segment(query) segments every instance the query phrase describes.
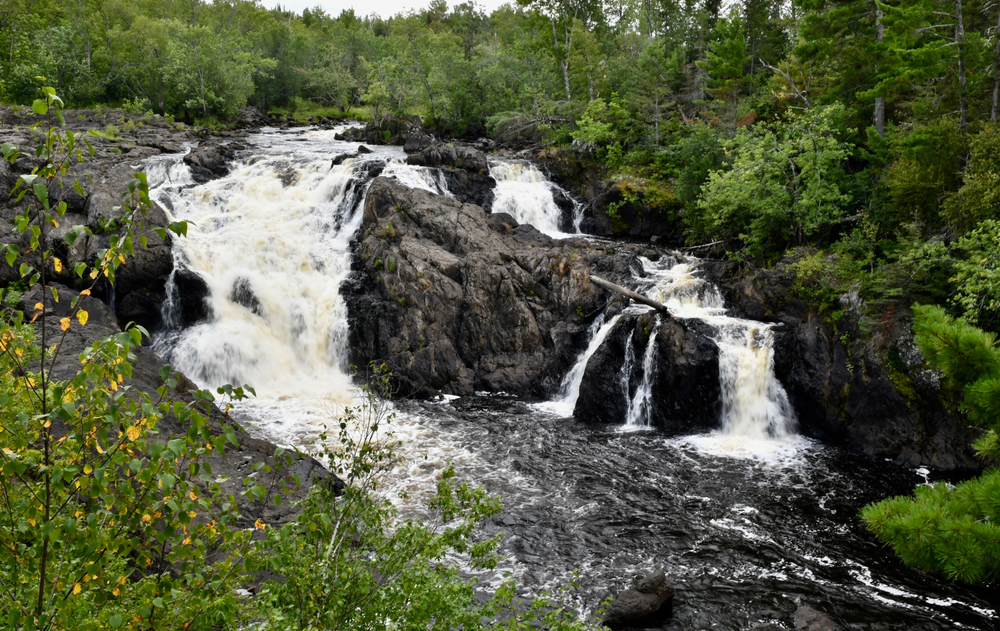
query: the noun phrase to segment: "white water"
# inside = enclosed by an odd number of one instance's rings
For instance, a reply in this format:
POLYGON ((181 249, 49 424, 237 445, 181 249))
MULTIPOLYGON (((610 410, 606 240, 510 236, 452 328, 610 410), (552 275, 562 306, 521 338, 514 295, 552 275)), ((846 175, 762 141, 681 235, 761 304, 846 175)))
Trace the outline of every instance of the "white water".
MULTIPOLYGON (((513 162, 491 162, 490 167, 490 174, 496 182, 495 196, 491 211, 511 214, 520 224, 531 224, 540 231, 555 238, 563 238, 571 235, 560 231, 560 219, 563 212, 554 201, 553 190, 554 184, 548 180, 542 172, 529 162, 511 161, 513 162)), ((582 214, 579 207, 574 215, 574 232, 579 235, 582 214)))
MULTIPOLYGON (((644 286, 639 289, 651 298, 666 305, 671 314, 679 318, 700 320, 711 326, 715 332, 714 340, 719 350, 719 378, 722 402, 721 428, 713 433, 683 439, 687 443, 718 455, 766 457, 790 450, 794 452, 803 441, 795 433, 795 416, 783 387, 774 373, 773 325, 727 316, 721 295, 715 286, 695 275, 697 259, 664 257, 658 263, 641 258, 646 276, 636 279, 644 286)), ((629 392, 630 377, 636 365, 630 332, 621 372, 621 385, 629 402, 623 429, 638 429, 649 425, 656 370, 655 352, 659 324, 647 343, 642 362, 643 379, 633 394, 629 392)), ((554 401, 543 405, 543 409, 571 416, 588 362, 623 315, 650 311, 648 307, 634 305, 602 326, 597 320, 591 329, 591 342, 563 382, 561 391, 554 401)))
POLYGON ((652 404, 652 395, 656 370, 655 357, 657 335, 660 329, 659 321, 648 339, 642 362, 643 378, 634 395, 630 398, 625 425, 629 428, 641 428, 650 426, 650 408, 652 404))
POLYGON ((580 391, 580 387, 590 358, 598 349, 621 318, 622 314, 617 315, 605 324, 603 313, 595 319, 589 330, 590 341, 587 348, 561 382, 560 392, 553 401, 542 403, 539 407, 559 415, 566 417, 572 416, 580 391))

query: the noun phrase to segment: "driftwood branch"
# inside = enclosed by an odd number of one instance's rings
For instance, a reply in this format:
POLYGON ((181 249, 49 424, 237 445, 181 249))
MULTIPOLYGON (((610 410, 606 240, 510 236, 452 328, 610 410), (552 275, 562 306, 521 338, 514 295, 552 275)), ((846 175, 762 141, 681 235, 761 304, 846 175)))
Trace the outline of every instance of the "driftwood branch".
POLYGON ((706 248, 716 246, 725 242, 722 240, 717 240, 709 243, 681 248, 679 249, 683 251, 687 251, 706 248))
POLYGON ((616 284, 593 275, 589 276, 590 281, 602 288, 625 296, 636 302, 649 306, 667 315, 672 319, 677 320, 669 312, 667 307, 661 303, 616 284))

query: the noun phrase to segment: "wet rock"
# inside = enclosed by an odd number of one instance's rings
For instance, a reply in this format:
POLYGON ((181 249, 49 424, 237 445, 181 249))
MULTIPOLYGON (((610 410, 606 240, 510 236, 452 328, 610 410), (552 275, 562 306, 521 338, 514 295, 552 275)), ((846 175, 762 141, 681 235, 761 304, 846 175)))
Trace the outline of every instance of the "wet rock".
POLYGON ((763 623, 754 626, 750 628, 750 631, 786 631, 786 629, 780 625, 775 623, 763 623))
POLYGON ((416 153, 412 153, 407 156, 407 163, 415 166, 438 167, 451 167, 482 175, 488 175, 489 170, 486 154, 477 149, 466 147, 457 147, 438 143, 430 146, 416 153))
POLYGON ((431 146, 435 141, 433 138, 421 129, 413 129, 408 134, 403 149, 407 154, 421 151, 431 146))
POLYGON ((620 593, 608 606, 602 623, 612 629, 617 629, 648 624, 669 615, 669 602, 675 593, 673 587, 666 578, 665 571, 661 570, 649 576, 638 576, 634 582, 634 586, 620 593))
POLYGON ((496 181, 488 175, 474 173, 461 169, 442 167, 441 171, 447 183, 449 192, 462 202, 477 205, 487 210, 491 208, 494 198, 494 190, 496 186, 496 181))
POLYGON ((235 158, 237 151, 244 147, 235 143, 229 144, 216 144, 201 146, 194 149, 182 159, 191 168, 192 176, 197 183, 201 184, 216 178, 226 176, 230 171, 228 164, 235 158))
POLYGON ((807 605, 802 605, 796 611, 794 615, 794 623, 796 631, 838 631, 838 627, 829 616, 807 605))
POLYGON ((263 309, 259 300, 254 292, 249 279, 242 277, 238 277, 234 283, 229 297, 231 301, 248 309, 256 315, 263 316, 263 309))
POLYGON ((209 287, 201 276, 185 266, 181 266, 174 271, 174 278, 179 306, 180 326, 187 327, 207 319, 213 314, 208 300, 211 294, 209 287))
POLYGON ((334 157, 331 162, 331 167, 341 165, 346 161, 350 159, 354 159, 358 157, 358 152, 352 152, 340 154, 334 157))
POLYGON ((357 154, 361 155, 365 154, 369 154, 373 153, 371 149, 363 145, 359 145, 359 146, 357 150, 357 154))
POLYGON ((342 290, 348 303, 353 364, 362 365, 375 358, 388 364, 403 394, 428 397, 439 391, 449 394, 470 394, 478 389, 544 397, 554 392, 586 340, 587 321, 581 315, 602 310, 607 297, 588 282, 587 266, 604 270, 603 275, 622 278, 637 261, 632 253, 579 240, 555 241, 529 226, 520 226, 508 215, 489 216, 481 207, 406 187, 393 180, 381 177, 371 182, 353 263, 355 274, 342 290))

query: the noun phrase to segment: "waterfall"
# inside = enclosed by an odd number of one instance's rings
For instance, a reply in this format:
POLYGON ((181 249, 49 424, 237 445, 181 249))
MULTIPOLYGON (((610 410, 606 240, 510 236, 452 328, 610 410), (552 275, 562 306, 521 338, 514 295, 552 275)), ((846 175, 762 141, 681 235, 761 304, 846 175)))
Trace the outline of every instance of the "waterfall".
MULTIPOLYGON (((652 404, 652 395, 656 366, 655 362, 656 340, 661 325, 657 316, 657 325, 649 336, 643 358, 642 366, 643 374, 642 380, 636 391, 629 401, 625 425, 631 428, 648 427, 650 422, 650 408, 652 404)), ((633 352, 629 343, 629 353, 633 352)))
POLYGON ((579 394, 582 381, 590 358, 598 349, 621 318, 623 314, 618 314, 606 323, 604 321, 604 315, 600 314, 591 325, 588 332, 590 340, 587 348, 580 356, 572 368, 562 380, 560 390, 556 398, 552 401, 541 404, 543 408, 564 416, 572 416, 579 394))
MULTIPOLYGON (((530 224, 545 234, 558 238, 569 236, 560 229, 563 210, 557 205, 553 192, 559 188, 547 179, 543 173, 530 163, 519 161, 505 162, 490 162, 490 174, 496 182, 492 211, 511 214, 520 224, 530 224)), ((575 204, 574 220, 574 232, 579 233, 579 225, 582 218, 582 209, 575 204)))
MULTIPOLYGON (((352 403, 355 392, 348 373, 348 325, 346 304, 339 291, 350 270, 349 244, 361 224, 363 200, 370 182, 364 158, 350 160, 331 168, 329 156, 332 132, 314 134, 317 147, 305 143, 276 155, 258 156, 233 164, 231 174, 200 186, 167 191, 173 216, 189 222, 188 237, 174 241, 175 270, 184 267, 198 274, 208 286, 211 319, 182 330, 169 330, 157 336, 153 346, 164 358, 203 387, 213 388, 226 383, 253 385, 259 397, 242 406, 250 421, 273 440, 285 444, 308 444, 343 406, 352 403)), ((441 193, 442 186, 434 170, 404 165, 393 155, 383 173, 409 185, 441 193)), ((168 282, 164 311, 165 323, 176 325, 179 308, 175 282, 168 282)), ((373 156, 367 160, 385 161, 387 156, 373 156)))
MULTIPOLYGON (((720 291, 714 285, 696 276, 697 260, 689 257, 664 257, 656 262, 641 258, 645 275, 636 279, 640 291, 667 306, 672 315, 679 318, 701 320, 715 331, 714 340, 719 350, 719 379, 722 401, 721 436, 752 441, 769 441, 785 439, 795 433, 795 417, 784 389, 774 373, 773 325, 727 316, 720 291)), ((650 336, 642 360, 642 381, 634 393, 630 391, 631 376, 636 364, 630 331, 619 380, 628 404, 624 427, 632 428, 648 426, 656 373, 656 335, 662 323, 658 322, 656 329, 650 336)), ((623 315, 647 312, 649 308, 639 305, 633 305, 592 334, 590 343, 564 381, 564 387, 549 409, 572 413, 588 361, 604 341, 613 326, 623 315)))

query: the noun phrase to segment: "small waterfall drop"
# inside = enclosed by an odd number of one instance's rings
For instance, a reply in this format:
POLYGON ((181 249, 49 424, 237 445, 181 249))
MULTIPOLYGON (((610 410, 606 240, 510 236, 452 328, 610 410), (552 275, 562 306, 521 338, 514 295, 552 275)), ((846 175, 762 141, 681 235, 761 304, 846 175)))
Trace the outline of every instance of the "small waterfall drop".
MULTIPOLYGON (((656 368, 655 359, 657 335, 661 326, 658 319, 657 325, 649 336, 643 358, 642 366, 643 374, 642 380, 635 393, 630 399, 625 424, 627 428, 641 428, 650 426, 650 407, 652 403, 652 393, 656 368)), ((629 343, 629 352, 633 352, 631 347, 629 343)))
POLYGON ((590 340, 587 348, 579 357, 573 367, 562 380, 559 395, 552 401, 541 404, 542 408, 567 417, 572 416, 579 394, 586 367, 591 357, 598 349, 621 318, 623 314, 618 314, 606 323, 604 321, 604 315, 600 314, 589 327, 590 340))
POLYGON ((721 435, 762 441, 785 439, 795 433, 795 417, 784 389, 774 373, 773 325, 727 316, 721 295, 715 286, 695 275, 696 260, 657 262, 642 259, 643 265, 653 282, 646 292, 652 298, 665 304, 675 317, 702 320, 716 331, 714 340, 719 350, 719 378, 722 402, 722 419, 721 435))
POLYGON ((330 167, 331 132, 313 132, 308 139, 315 140, 277 153, 257 155, 233 164, 231 174, 197 187, 174 187, 164 178, 164 188, 153 194, 168 196, 174 218, 189 221, 188 236, 174 243, 175 271, 186 268, 200 276, 208 287, 209 319, 179 331, 177 316, 180 310, 176 284, 168 281, 164 309, 166 331, 153 340, 156 352, 203 387, 247 383, 255 387, 259 396, 241 406, 249 421, 273 440, 283 444, 308 445, 339 410, 353 401, 355 391, 348 374, 348 324, 346 304, 339 290, 350 270, 349 244, 362 222, 362 204, 370 181, 366 160, 388 161, 383 174, 415 187, 442 194, 436 171, 402 164, 397 156, 376 155, 330 167))
MULTIPOLYGON (((545 234, 556 238, 570 236, 559 228, 563 211, 557 204, 553 192, 555 184, 549 181, 539 169, 530 163, 521 161, 490 162, 490 174, 496 182, 495 195, 491 211, 511 214, 520 224, 530 224, 545 234)), ((578 234, 582 214, 581 209, 577 207, 574 216, 574 231, 578 234)))

